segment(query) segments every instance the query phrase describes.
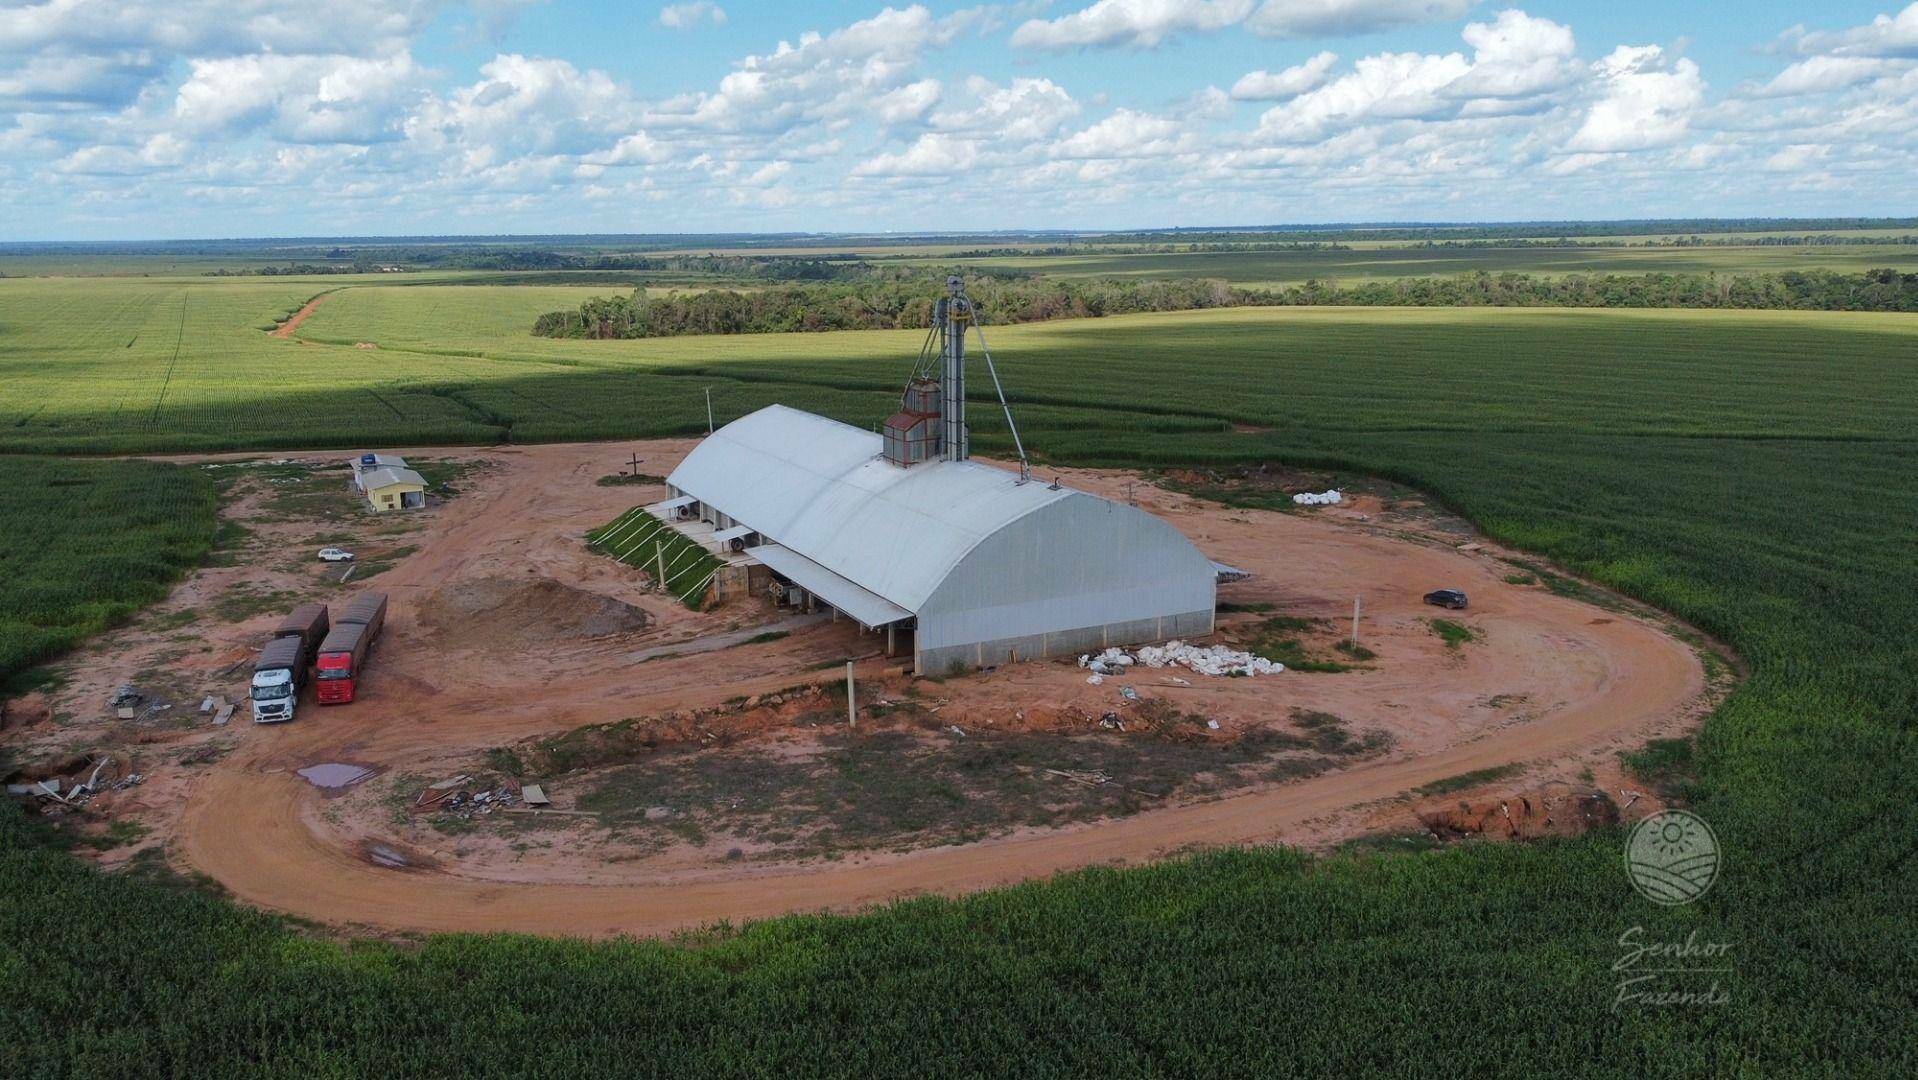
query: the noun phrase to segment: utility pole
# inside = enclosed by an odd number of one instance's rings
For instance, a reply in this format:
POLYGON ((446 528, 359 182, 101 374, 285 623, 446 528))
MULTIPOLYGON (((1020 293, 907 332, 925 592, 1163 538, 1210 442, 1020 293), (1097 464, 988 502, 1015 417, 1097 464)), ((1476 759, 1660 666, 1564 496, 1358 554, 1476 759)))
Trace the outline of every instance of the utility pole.
POLYGON ((854 663, 851 659, 846 664, 846 677, 847 711, 849 727, 856 727, 855 683, 854 678, 854 663))
POLYGON ((631 466, 632 474, 635 478, 640 474, 638 468, 640 460, 634 451, 631 456, 631 466))
POLYGON ((1355 596, 1354 603, 1351 643, 1355 650, 1359 645, 1359 628, 1362 606, 1360 597, 1355 596))
POLYGON ((713 434, 715 429, 714 418, 711 395, 711 387, 705 388, 706 406, 708 417, 708 422, 709 436, 713 434))

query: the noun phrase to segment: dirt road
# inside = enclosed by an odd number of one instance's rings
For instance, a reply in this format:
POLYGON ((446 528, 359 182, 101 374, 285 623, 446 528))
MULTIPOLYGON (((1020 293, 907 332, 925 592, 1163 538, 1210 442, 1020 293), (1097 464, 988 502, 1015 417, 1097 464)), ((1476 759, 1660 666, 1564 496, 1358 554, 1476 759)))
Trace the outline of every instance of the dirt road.
POLYGON ((270 336, 283 339, 291 338, 298 329, 332 293, 328 292, 314 297, 283 323, 270 332, 270 336))
MULTIPOLYGON (((911 894, 963 892, 1084 866, 1144 861, 1194 846, 1279 841, 1311 844, 1354 832, 1368 807, 1425 784, 1492 766, 1590 761, 1684 724, 1700 710, 1707 679, 1693 651, 1651 622, 1505 581, 1512 568, 1485 549, 1462 551, 1432 538, 1391 536, 1354 507, 1336 516, 1226 510, 1154 488, 1139 492, 1140 504, 1184 529, 1212 556, 1256 573, 1231 596, 1307 615, 1349 616, 1352 592, 1365 593, 1368 637, 1387 659, 1371 671, 1333 676, 1214 680, 1188 691, 1236 726, 1293 708, 1325 708, 1394 734, 1392 755, 1308 780, 1066 829, 1022 832, 972 844, 852 856, 837 862, 775 865, 724 863, 677 871, 642 862, 597 868, 589 881, 534 861, 499 867, 435 858, 432 867, 397 868, 368 860, 364 844, 385 839, 328 820, 326 799, 292 771, 317 761, 346 760, 396 769, 541 733, 782 689, 863 645, 846 625, 804 628, 779 641, 631 664, 634 653, 669 654, 671 643, 742 630, 646 593, 628 570, 585 551, 579 535, 653 493, 592 483, 629 449, 624 444, 467 451, 492 463, 483 480, 444 509, 418 552, 378 579, 394 610, 359 703, 305 713, 291 725, 247 729, 242 747, 198 776, 174 832, 177 853, 245 901, 329 922, 411 930, 504 930, 591 935, 660 933, 702 924, 818 909, 844 910, 911 894), (646 612, 646 628, 604 638, 490 639, 483 625, 461 636, 420 617, 465 582, 546 581, 646 612), (1439 583, 1467 589, 1482 642, 1450 649, 1433 634, 1418 596, 1439 583), (1531 703, 1517 712, 1496 704, 1506 698, 1531 703)), ((1089 687, 1073 665, 1029 664, 942 684, 959 708, 1010 713, 1020 703, 1108 702, 1112 688, 1089 687)), ((1068 470, 1067 483, 1124 497, 1127 475, 1068 470)), ((691 443, 645 443, 648 468, 662 473, 691 443)))

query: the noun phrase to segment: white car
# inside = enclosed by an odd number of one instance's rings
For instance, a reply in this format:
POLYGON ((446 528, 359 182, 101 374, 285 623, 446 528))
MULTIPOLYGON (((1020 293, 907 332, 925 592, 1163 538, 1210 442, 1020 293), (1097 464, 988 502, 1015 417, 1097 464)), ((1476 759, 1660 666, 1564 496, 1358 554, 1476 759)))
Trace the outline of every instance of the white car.
POLYGON ((322 561, 331 562, 339 562, 352 561, 356 558, 353 553, 334 547, 320 549, 318 556, 322 561))

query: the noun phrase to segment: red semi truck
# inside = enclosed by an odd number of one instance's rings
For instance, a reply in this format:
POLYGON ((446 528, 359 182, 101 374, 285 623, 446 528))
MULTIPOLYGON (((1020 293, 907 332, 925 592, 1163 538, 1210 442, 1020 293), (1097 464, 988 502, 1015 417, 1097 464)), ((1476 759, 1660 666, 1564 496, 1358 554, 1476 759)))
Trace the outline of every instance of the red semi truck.
POLYGON ((323 704, 349 703, 355 699, 358 679, 362 676, 370 650, 382 627, 387 608, 387 596, 383 593, 365 593, 353 599, 321 644, 315 674, 318 701, 323 704))

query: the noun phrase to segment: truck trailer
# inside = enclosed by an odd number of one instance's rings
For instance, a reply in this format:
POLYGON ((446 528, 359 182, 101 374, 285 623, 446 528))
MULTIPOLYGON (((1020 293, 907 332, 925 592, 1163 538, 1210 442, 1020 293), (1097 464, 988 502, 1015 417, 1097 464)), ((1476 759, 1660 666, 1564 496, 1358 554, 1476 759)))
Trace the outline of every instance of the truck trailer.
POLYGON ((373 644, 383 626, 387 605, 385 593, 365 593, 353 599, 320 646, 316 674, 318 700, 323 704, 349 703, 355 699, 358 681, 362 674, 373 644))
POLYGON ((324 604, 314 603, 299 606, 285 618, 255 664, 249 695, 255 721, 261 723, 278 722, 292 719, 318 649, 329 630, 327 609, 324 604))

